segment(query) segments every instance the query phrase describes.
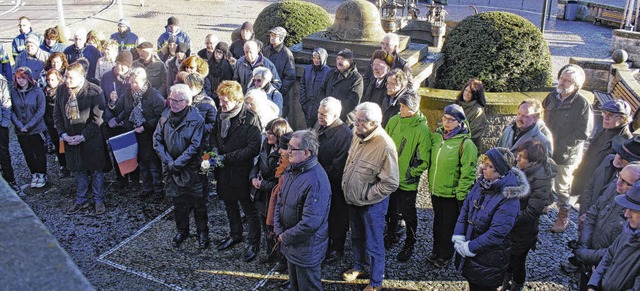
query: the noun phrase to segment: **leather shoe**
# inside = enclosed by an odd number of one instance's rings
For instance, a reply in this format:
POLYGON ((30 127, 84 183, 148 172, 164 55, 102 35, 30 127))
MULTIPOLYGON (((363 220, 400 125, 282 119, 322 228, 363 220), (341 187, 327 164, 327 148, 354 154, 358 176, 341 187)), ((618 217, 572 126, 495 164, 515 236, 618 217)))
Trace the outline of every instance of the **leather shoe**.
POLYGON ((207 233, 201 232, 203 233, 199 233, 198 237, 199 249, 204 249, 208 248, 210 241, 207 233))
POLYGON ((258 252, 258 248, 255 246, 249 245, 251 246, 248 246, 244 256, 244 261, 246 262, 250 262, 254 260, 257 256, 258 252))
POLYGON ((228 249, 232 247, 241 242, 241 240, 235 240, 232 238, 227 238, 221 243, 217 246, 217 250, 220 251, 228 249))
POLYGON ((327 264, 331 264, 337 261, 343 257, 344 255, 344 251, 332 250, 326 256, 324 260, 324 263, 327 264))
POLYGON ((189 236, 188 233, 186 233, 178 232, 175 236, 172 241, 172 245, 174 248, 178 248, 184 241, 189 236))

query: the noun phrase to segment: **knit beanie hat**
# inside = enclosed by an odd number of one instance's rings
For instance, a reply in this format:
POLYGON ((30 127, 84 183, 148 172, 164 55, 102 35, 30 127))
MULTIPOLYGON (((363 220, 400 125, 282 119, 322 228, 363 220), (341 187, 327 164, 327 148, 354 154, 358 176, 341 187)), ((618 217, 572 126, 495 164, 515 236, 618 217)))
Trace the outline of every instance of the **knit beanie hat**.
POLYGON ((171 17, 167 19, 167 26, 171 25, 175 25, 180 26, 179 21, 176 17, 172 16, 171 17))
MULTIPOLYGON (((488 151, 485 154, 491 161, 495 169, 500 175, 504 175, 508 173, 508 172, 511 168, 511 166, 504 158, 503 154, 496 148, 493 148, 488 151)), ((506 151, 506 154, 512 154, 508 151, 506 151)))
POLYGON ((399 97, 398 98, 398 102, 408 107, 411 111, 415 112, 419 112, 420 98, 420 96, 415 92, 411 90, 408 90, 399 97))
POLYGON ((252 32, 252 33, 254 32, 253 27, 253 26, 250 22, 246 21, 248 22, 244 22, 241 27, 241 30, 248 30, 252 32))
POLYGON ((462 123, 466 118, 463 109, 460 105, 454 104, 453 104, 446 106, 444 109, 444 113, 453 117, 459 122, 462 123))
POLYGON ((278 146, 280 149, 288 149, 288 143, 290 142, 293 133, 289 132, 290 133, 286 133, 279 138, 278 143, 279 143, 278 146))
POLYGON ((353 60, 354 56, 352 51, 350 49, 346 48, 342 50, 336 55, 342 57, 348 61, 350 65, 353 65, 353 60))
POLYGON ((228 43, 224 42, 220 41, 222 42, 218 42, 214 50, 219 50, 223 52, 223 55, 227 55, 229 51, 229 47, 228 43))
POLYGON ((127 51, 122 51, 118 54, 116 58, 116 62, 126 66, 129 67, 133 66, 132 65, 133 59, 132 55, 130 51, 126 50, 127 51))

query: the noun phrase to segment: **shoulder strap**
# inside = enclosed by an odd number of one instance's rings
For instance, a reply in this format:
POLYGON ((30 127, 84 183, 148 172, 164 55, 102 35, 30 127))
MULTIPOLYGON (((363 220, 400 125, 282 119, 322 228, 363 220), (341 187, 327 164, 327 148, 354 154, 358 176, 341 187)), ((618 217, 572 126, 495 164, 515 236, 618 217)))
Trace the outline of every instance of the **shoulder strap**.
POLYGON ((459 146, 458 164, 460 167, 461 165, 461 157, 463 152, 463 148, 465 143, 469 138, 466 136, 464 136, 459 146))

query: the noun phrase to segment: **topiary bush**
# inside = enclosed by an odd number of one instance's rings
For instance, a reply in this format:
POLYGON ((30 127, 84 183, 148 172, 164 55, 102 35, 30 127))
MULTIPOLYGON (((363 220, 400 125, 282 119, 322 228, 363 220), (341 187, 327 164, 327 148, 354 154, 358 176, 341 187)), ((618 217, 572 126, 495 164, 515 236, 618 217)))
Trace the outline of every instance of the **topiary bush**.
POLYGON ((315 4, 309 2, 296 0, 284 0, 284 1, 271 4, 261 11, 254 23, 254 30, 256 37, 267 45, 269 44, 269 35, 268 31, 272 28, 278 26, 284 27, 288 33, 284 43, 287 47, 300 43, 302 38, 319 31, 326 30, 332 23, 330 15, 321 7, 315 4))
POLYGON ((547 44, 538 28, 528 20, 518 15, 506 12, 485 12, 468 17, 461 21, 447 36, 442 51, 444 55, 444 63, 437 72, 437 88, 460 89, 469 78, 476 78, 482 81, 487 91, 498 92, 526 91, 551 85, 552 78, 551 71, 551 57, 547 44))

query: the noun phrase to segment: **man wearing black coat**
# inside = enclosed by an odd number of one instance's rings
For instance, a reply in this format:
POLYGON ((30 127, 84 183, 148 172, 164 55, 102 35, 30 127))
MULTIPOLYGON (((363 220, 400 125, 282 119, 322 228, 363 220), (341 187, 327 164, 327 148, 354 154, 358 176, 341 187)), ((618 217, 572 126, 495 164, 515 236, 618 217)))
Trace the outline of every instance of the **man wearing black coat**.
POLYGON ((354 110, 357 105, 359 104, 363 94, 363 79, 356 67, 353 57, 353 52, 347 48, 338 53, 336 60, 336 67, 330 71, 327 78, 321 87, 317 98, 322 99, 326 97, 334 97, 341 101, 343 108, 340 117, 343 121, 347 121, 347 114, 354 110))
POLYGON ((245 263, 254 260, 259 249, 260 239, 260 226, 256 209, 250 198, 250 187, 249 176, 254 163, 254 158, 259 154, 261 139, 261 127, 259 119, 256 114, 244 105, 242 88, 237 81, 223 81, 217 89, 220 103, 220 112, 217 116, 212 135, 212 146, 218 150, 224 165, 215 169, 215 177, 218 182, 217 189, 220 199, 224 202, 230 229, 230 236, 217 246, 219 251, 227 249, 242 241, 243 229, 240 213, 240 206, 246 215, 249 231, 247 240, 248 246, 244 258, 245 263))
POLYGON ((331 186, 331 209, 329 215, 328 225, 329 229, 329 245, 325 262, 332 263, 343 257, 347 231, 349 228, 349 223, 348 216, 344 214, 348 212, 348 207, 345 201, 344 194, 342 188, 342 176, 353 134, 347 125, 339 118, 342 107, 340 101, 333 97, 325 97, 320 103, 318 110, 318 121, 314 127, 314 129, 318 134, 320 146, 318 154, 318 160, 328 175, 331 186))
POLYGON ((289 110, 289 99, 288 94, 295 82, 296 78, 296 74, 293 54, 291 52, 284 44, 284 40, 287 35, 287 31, 282 27, 279 26, 274 28, 269 31, 270 39, 270 45, 263 47, 262 51, 263 55, 267 58, 274 64, 282 83, 281 87, 278 89, 283 97, 283 102, 282 117, 287 117, 289 110))

